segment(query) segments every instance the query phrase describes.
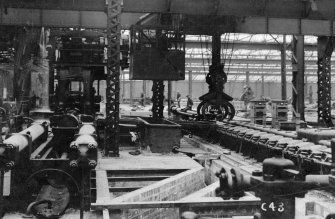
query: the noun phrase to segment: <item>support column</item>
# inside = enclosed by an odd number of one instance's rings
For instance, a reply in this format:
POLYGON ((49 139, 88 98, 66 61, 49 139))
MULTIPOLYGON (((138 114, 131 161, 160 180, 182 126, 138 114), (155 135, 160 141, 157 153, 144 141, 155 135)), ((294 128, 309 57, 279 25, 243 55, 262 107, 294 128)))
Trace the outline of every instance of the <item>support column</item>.
POLYGON ((152 99, 153 106, 152 107, 153 118, 163 118, 163 111, 164 107, 163 103, 164 99, 164 81, 162 80, 154 80, 153 83, 152 90, 153 94, 152 99))
POLYGON ((286 35, 283 35, 283 42, 281 50, 281 94, 282 100, 286 100, 287 99, 287 95, 286 90, 287 90, 286 85, 286 52, 287 47, 286 42, 286 35))
POLYGON ((265 90, 264 86, 265 88, 264 77, 264 73, 262 73, 261 80, 262 80, 261 91, 261 95, 264 99, 265 97, 265 91, 263 90, 265 90))
POLYGON ((122 100, 121 100, 123 104, 125 97, 125 86, 126 82, 125 77, 125 73, 126 72, 122 71, 122 100))
POLYGON ((172 81, 168 81, 168 114, 170 117, 171 113, 171 101, 172 97, 171 99, 172 87, 172 81))
POLYGON ((193 82, 192 77, 192 72, 190 69, 188 73, 189 73, 189 81, 188 79, 189 84, 188 89, 189 87, 188 92, 188 93, 192 99, 192 94, 193 90, 192 85, 193 82))
POLYGON ((304 90, 304 97, 307 98, 308 94, 308 77, 309 76, 305 75, 304 80, 304 85, 305 83, 304 90))
POLYGON ((304 36, 300 35, 298 36, 293 36, 292 43, 292 90, 293 88, 292 95, 292 105, 295 112, 300 114, 300 118, 301 120, 305 120, 304 113, 304 36))
MULTIPOLYGON (((163 118, 164 104, 164 81, 162 80, 153 80, 153 84, 152 89, 153 94, 152 99, 151 98, 153 104, 152 109, 153 118, 158 118, 156 119, 163 118)), ((159 48, 157 49, 164 50, 168 50, 166 42, 163 40, 167 37, 162 32, 161 30, 156 30, 157 45, 162 45, 157 47, 159 48)))
POLYGON ((220 63, 221 65, 221 36, 220 34, 216 34, 212 36, 212 63, 213 67, 219 66, 220 63))
POLYGON ((129 94, 130 104, 133 104, 134 103, 133 98, 133 83, 134 85, 133 80, 130 80, 129 83, 129 94))
POLYGON ((144 98, 145 100, 147 96, 146 93, 147 93, 146 90, 146 80, 143 80, 142 88, 143 96, 144 94, 144 98))
POLYGON ((246 85, 250 86, 250 72, 248 71, 246 71, 246 85))
MULTIPOLYGON (((209 87, 213 86, 213 88, 208 89, 210 90, 209 92, 213 92, 213 91, 219 94, 219 96, 222 95, 223 88, 224 82, 224 77, 226 77, 225 73, 223 72, 223 68, 221 71, 221 34, 217 33, 212 36, 212 67, 211 65, 212 71, 210 68, 211 77, 213 77, 212 85, 209 87), (211 91, 211 89, 215 89, 213 90, 211 91)), ((216 98, 220 99, 219 97, 216 98)))
POLYGON ((107 74, 106 81, 107 85, 106 92, 106 115, 105 138, 105 155, 119 156, 119 117, 120 79, 120 48, 121 26, 121 0, 108 0, 107 11, 107 35, 108 45, 107 54, 108 58, 107 63, 107 74))
POLYGON ((322 37, 318 37, 317 45, 318 53, 318 63, 317 61, 318 69, 317 73, 318 75, 318 90, 317 94, 318 102, 318 124, 324 126, 328 127, 332 127, 333 123, 331 119, 331 56, 334 48, 333 41, 333 37, 320 36, 322 37))

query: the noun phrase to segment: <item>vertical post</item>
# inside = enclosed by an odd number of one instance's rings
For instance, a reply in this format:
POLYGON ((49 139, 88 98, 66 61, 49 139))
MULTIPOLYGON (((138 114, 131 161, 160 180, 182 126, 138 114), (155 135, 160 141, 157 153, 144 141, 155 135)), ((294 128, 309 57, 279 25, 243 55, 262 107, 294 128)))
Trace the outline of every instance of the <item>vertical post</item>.
POLYGON ((168 114, 170 117, 171 113, 171 101, 172 97, 171 99, 172 85, 172 81, 169 80, 168 83, 168 114))
POLYGON ((4 174, 5 172, 2 168, 0 171, 0 217, 1 219, 4 213, 4 199, 3 195, 4 185, 4 174))
POLYGON ((84 201, 85 197, 85 183, 84 174, 85 174, 82 166, 81 169, 81 184, 80 201, 80 219, 83 219, 84 217, 84 211, 85 205, 84 201))
POLYGON ((146 99, 147 95, 146 94, 146 80, 143 80, 142 89, 142 91, 144 95, 144 99, 146 99))
POLYGON ((108 45, 107 54, 108 58, 107 63, 107 75, 106 80, 107 84, 106 93, 106 116, 105 139, 105 155, 119 156, 119 115, 120 83, 119 79, 120 75, 120 51, 121 29, 121 0, 108 0, 107 11, 107 33, 108 45))
POLYGON ((188 80, 189 84, 188 89, 188 93, 192 99, 192 94, 193 90, 192 85, 193 81, 192 76, 192 72, 190 69, 188 73, 189 73, 189 79, 188 80))
POLYGON ((221 62, 221 35, 219 34, 214 34, 212 37, 212 63, 213 67, 214 67, 218 66, 221 62))
POLYGON ((93 111, 94 105, 91 105, 92 93, 91 82, 92 78, 91 71, 89 70, 84 70, 82 71, 83 81, 84 105, 84 113, 90 115, 88 114, 92 114, 94 110, 93 111))
POLYGON ((297 87, 296 87, 298 92, 297 99, 297 108, 300 115, 301 120, 305 120, 304 113, 304 109, 305 105, 304 100, 305 102, 304 89, 304 75, 305 71, 304 48, 304 36, 300 35, 298 36, 297 49, 298 71, 297 80, 297 87))
POLYGON ((154 80, 153 83, 152 90, 153 94, 152 99, 153 106, 152 107, 152 114, 153 118, 163 118, 164 100, 164 81, 162 80, 154 80))
POLYGON ((135 103, 133 101, 133 80, 129 80, 129 94, 130 104, 131 104, 135 103))
POLYGON ((261 96, 264 97, 265 97, 265 93, 264 89, 265 91, 264 77, 264 73, 262 73, 261 80, 262 80, 261 91, 261 96))
POLYGON ((309 76, 305 75, 304 80, 304 85, 305 83, 304 90, 304 97, 306 98, 308 95, 308 77, 309 76))
POLYGON ((300 35, 298 36, 293 36, 292 41, 292 105, 295 112, 300 114, 300 118, 305 121, 304 112, 304 36, 300 35))
POLYGON ((221 97, 217 97, 218 99, 222 98, 222 95, 224 84, 224 79, 225 75, 223 71, 221 69, 221 34, 217 33, 212 36, 212 67, 211 65, 212 70, 210 70, 211 75, 214 79, 212 83, 213 84, 209 86, 209 92, 215 92, 221 96, 221 97))
POLYGON ((125 73, 126 72, 122 71, 122 103, 124 101, 125 95, 125 84, 126 82, 125 77, 125 73))
POLYGON ((283 42, 281 50, 281 96, 282 100, 286 100, 287 99, 287 95, 286 90, 287 90, 286 85, 286 51, 287 47, 286 42, 286 35, 283 35, 283 42))
POLYGON ((250 86, 250 72, 248 71, 246 71, 246 85, 250 86))
POLYGON ((318 96, 318 124, 323 125, 328 127, 332 127, 333 123, 331 117, 331 56, 333 52, 334 47, 333 42, 333 37, 320 36, 317 41, 318 57, 318 62, 317 60, 318 68, 318 81, 317 83, 318 87, 317 92, 318 96))

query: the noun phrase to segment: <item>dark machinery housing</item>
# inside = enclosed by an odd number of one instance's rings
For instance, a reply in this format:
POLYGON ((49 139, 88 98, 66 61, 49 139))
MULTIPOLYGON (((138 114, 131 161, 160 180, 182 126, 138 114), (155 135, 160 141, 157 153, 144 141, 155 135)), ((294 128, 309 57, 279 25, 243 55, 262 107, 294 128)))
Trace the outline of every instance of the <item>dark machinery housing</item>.
POLYGON ((106 64, 105 57, 105 41, 103 35, 94 32, 78 31, 79 32, 74 31, 67 34, 64 34, 57 38, 57 54, 55 66, 56 66, 56 78, 58 83, 56 84, 53 107, 56 109, 78 109, 81 113, 90 114, 99 111, 100 107, 101 96, 99 95, 100 85, 100 80, 105 80, 105 68, 106 64))
POLYGON ((96 134, 96 129, 93 123, 93 118, 89 116, 80 116, 69 113, 65 114, 55 115, 50 118, 50 125, 52 132, 48 132, 49 126, 46 122, 42 124, 34 124, 19 133, 10 136, 0 145, 1 151, 1 169, 7 171, 12 169, 13 177, 13 184, 10 199, 18 200, 22 200, 22 202, 15 201, 15 205, 6 206, 9 209, 22 209, 26 207, 28 215, 34 214, 46 217, 60 216, 69 204, 76 206, 75 202, 80 204, 81 211, 88 208, 90 204, 90 170, 94 168, 97 164, 97 152, 98 142, 96 134), (27 200, 32 203, 27 206, 27 200))

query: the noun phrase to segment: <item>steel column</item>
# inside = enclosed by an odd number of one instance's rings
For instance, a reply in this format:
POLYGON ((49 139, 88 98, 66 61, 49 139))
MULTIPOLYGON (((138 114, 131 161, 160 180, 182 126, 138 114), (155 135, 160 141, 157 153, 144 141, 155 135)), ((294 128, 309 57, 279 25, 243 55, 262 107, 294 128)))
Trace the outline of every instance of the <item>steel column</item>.
POLYGON ((105 130, 105 155, 119 156, 119 103, 120 83, 119 79, 120 75, 120 49, 121 27, 121 0, 108 0, 107 11, 107 31, 108 47, 107 74, 106 81, 107 85, 106 92, 106 120, 107 122, 105 130))
POLYGON ((286 86, 286 47, 287 49, 286 40, 286 35, 284 35, 283 38, 283 42, 281 52, 281 94, 282 100, 286 100, 287 99, 286 86))
POLYGON ((262 82, 261 87, 261 96, 264 97, 265 97, 265 87, 264 78, 264 74, 262 74, 261 78, 262 82))
POLYGON ((212 36, 212 65, 215 67, 221 64, 221 36, 220 34, 216 34, 212 36))
POLYGON ((134 103, 133 98, 134 100, 133 93, 133 80, 129 80, 129 92, 130 104, 133 104, 134 103))
POLYGON ((331 119, 331 56, 333 52, 334 47, 333 42, 333 38, 331 37, 320 36, 317 41, 318 53, 318 63, 317 61, 318 69, 317 73, 318 75, 318 90, 317 94, 318 100, 318 124, 324 126, 328 127, 332 127, 333 123, 331 119))
POLYGON ((292 95, 292 105, 295 112, 295 116, 299 114, 301 120, 305 120, 304 115, 304 36, 298 35, 300 36, 293 36, 292 43, 292 90, 293 88, 292 95))
POLYGON ((172 97, 171 99, 172 85, 172 81, 168 81, 168 114, 170 117, 171 113, 171 103, 172 97))
MULTIPOLYGON (((221 93, 223 90, 223 84, 224 86, 223 79, 224 75, 222 74, 220 74, 221 58, 221 34, 214 34, 212 37, 212 66, 213 70, 211 74, 213 74, 212 76, 214 79, 214 91, 217 92, 221 93)), ((209 89, 210 91, 208 92, 211 92, 211 90, 209 89)))
POLYGON ((142 88, 143 96, 144 94, 144 98, 145 100, 147 96, 146 87, 146 80, 143 80, 142 88))
POLYGON ((153 106, 152 107, 153 118, 163 118, 163 111, 164 107, 163 103, 164 99, 164 81, 162 80, 154 80, 153 83, 152 90, 153 94, 152 99, 153 106))
POLYGON ((250 71, 246 71, 246 85, 248 85, 249 87, 250 83, 250 71))
POLYGON ((189 72, 189 81, 188 79, 189 84, 188 89, 188 93, 191 97, 192 98, 193 89, 192 85, 193 81, 192 70, 189 70, 188 74, 189 72))

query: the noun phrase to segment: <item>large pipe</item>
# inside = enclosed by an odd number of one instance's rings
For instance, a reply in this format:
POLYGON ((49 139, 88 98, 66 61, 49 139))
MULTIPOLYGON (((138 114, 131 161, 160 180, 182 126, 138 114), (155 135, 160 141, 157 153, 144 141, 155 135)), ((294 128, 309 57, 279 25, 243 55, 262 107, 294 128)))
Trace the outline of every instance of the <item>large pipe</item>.
POLYGON ((38 138, 42 136, 47 130, 46 127, 46 123, 42 123, 44 124, 34 124, 28 128, 16 134, 14 134, 3 142, 4 144, 8 145, 12 145, 17 148, 19 152, 23 150, 29 145, 30 141, 30 139, 28 138, 31 138, 32 143, 33 142, 38 138), (25 135, 29 135, 30 137, 28 137, 25 135))

